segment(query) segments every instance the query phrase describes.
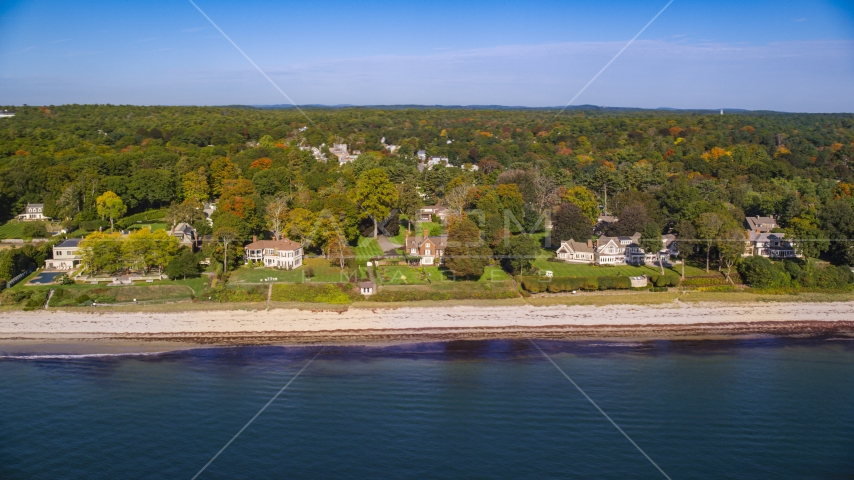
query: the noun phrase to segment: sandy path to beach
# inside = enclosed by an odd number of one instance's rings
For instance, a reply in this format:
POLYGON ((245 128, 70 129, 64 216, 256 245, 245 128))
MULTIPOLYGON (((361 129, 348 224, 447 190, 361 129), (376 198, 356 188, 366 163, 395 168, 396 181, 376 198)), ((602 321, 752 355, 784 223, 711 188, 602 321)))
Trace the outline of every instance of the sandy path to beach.
POLYGON ((92 310, 88 312, 70 311, 5 312, 0 315, 0 339, 63 334, 222 334, 234 332, 259 332, 294 333, 375 330, 389 331, 408 330, 513 329, 518 328, 601 326, 605 328, 632 325, 658 326, 663 329, 694 324, 717 324, 781 322, 854 322, 854 302, 819 303, 693 304, 676 302, 668 305, 644 306, 623 305, 607 306, 560 306, 544 307, 526 306, 474 307, 458 306, 443 308, 350 309, 342 312, 281 309, 254 311, 190 311, 171 313, 133 313, 92 310))

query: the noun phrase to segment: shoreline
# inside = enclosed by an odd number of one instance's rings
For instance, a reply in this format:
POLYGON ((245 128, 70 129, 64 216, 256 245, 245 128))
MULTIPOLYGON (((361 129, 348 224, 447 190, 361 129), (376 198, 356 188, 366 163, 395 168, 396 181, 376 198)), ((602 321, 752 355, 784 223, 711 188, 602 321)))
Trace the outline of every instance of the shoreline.
POLYGON ((133 313, 114 311, 81 312, 54 310, 31 312, 12 312, 0 317, 0 355, 31 353, 109 353, 123 354, 182 350, 203 347, 249 345, 377 345, 437 341, 533 338, 561 340, 586 339, 714 339, 753 336, 805 336, 828 335, 854 338, 854 302, 794 303, 740 303, 736 304, 675 302, 666 305, 556 306, 491 306, 405 307, 339 310, 303 310, 278 308, 267 310, 229 310, 133 313))

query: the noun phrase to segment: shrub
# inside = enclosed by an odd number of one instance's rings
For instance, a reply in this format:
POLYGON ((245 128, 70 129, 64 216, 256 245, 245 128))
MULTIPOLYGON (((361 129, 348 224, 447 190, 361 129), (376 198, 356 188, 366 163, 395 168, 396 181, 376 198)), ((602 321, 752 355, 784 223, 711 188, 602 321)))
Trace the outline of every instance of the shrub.
POLYGON ((415 289, 384 289, 370 297, 370 300, 380 302, 395 302, 418 301, 432 300, 432 301, 455 300, 486 299, 498 299, 517 298, 518 294, 516 291, 507 289, 499 290, 480 290, 458 289, 446 291, 439 291, 415 289))
POLYGON ((352 284, 327 284, 296 283, 294 284, 274 284, 271 296, 271 301, 288 302, 322 303, 339 304, 350 304, 356 297, 352 284))
POLYGON ((81 294, 74 298, 75 303, 80 304, 87 302, 92 300, 90 296, 89 295, 85 293, 81 293, 81 294))
POLYGON ((25 303, 23 309, 26 311, 34 310, 43 308, 47 297, 47 291, 36 291, 31 294, 29 298, 25 303))
POLYGON ((631 281, 629 277, 621 276, 601 276, 599 277, 562 277, 547 279, 544 277, 523 277, 519 280, 524 290, 531 293, 538 293, 547 291, 551 293, 558 293, 579 290, 596 291, 594 290, 631 289, 631 281))
POLYGON ((680 277, 673 275, 656 275, 651 275, 650 279, 655 287, 674 287, 679 285, 680 281, 680 277))
POLYGON ((48 234, 46 226, 44 222, 27 222, 22 228, 21 233, 24 238, 44 238, 48 237, 48 234))
POLYGON ((205 295, 211 297, 212 300, 223 303, 230 302, 264 302, 267 298, 267 288, 263 286, 256 286, 244 288, 225 288, 221 283, 220 286, 205 293, 205 295))
POLYGON ((89 220, 80 222, 80 228, 87 231, 96 231, 100 229, 106 230, 110 228, 109 222, 101 220, 89 220))
POLYGON ((5 305, 16 305, 30 298, 34 291, 22 290, 17 291, 11 291, 5 292, 0 300, 0 304, 5 305))

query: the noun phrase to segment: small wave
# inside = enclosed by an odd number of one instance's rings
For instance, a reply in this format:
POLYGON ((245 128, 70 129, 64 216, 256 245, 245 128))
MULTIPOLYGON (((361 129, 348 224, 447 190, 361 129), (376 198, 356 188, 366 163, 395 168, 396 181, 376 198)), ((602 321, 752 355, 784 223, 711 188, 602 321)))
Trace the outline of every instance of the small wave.
POLYGON ((167 351, 161 351, 159 352, 139 352, 117 353, 104 353, 82 354, 51 354, 29 355, 25 354, 19 355, 0 355, 0 359, 29 360, 62 359, 75 359, 98 358, 120 357, 141 356, 155 356, 173 352, 167 351))
POLYGON ((598 343, 586 344, 583 346, 594 347, 634 347, 643 346, 643 343, 629 342, 610 342, 608 343, 598 343))
POLYGON ((827 341, 854 341, 854 338, 850 337, 833 337, 835 338, 830 338, 824 339, 827 341))

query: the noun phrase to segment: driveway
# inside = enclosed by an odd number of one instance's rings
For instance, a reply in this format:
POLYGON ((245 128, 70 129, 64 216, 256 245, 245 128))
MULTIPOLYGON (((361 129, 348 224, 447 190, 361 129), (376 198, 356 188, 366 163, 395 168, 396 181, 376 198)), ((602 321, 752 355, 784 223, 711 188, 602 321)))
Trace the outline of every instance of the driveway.
POLYGON ((395 244, 390 241, 387 237, 383 235, 378 235, 377 240, 378 244, 385 254, 392 255, 396 255, 395 250, 403 247, 403 245, 395 244))

